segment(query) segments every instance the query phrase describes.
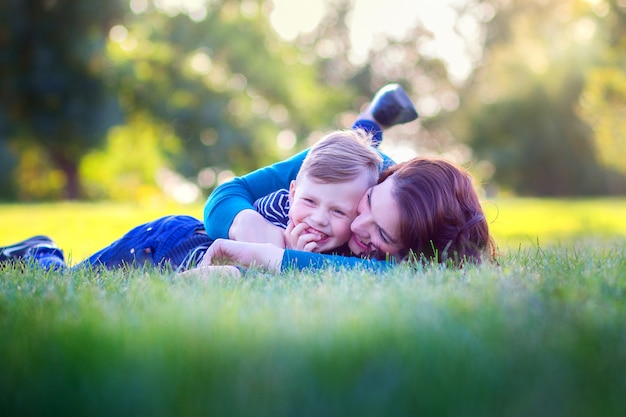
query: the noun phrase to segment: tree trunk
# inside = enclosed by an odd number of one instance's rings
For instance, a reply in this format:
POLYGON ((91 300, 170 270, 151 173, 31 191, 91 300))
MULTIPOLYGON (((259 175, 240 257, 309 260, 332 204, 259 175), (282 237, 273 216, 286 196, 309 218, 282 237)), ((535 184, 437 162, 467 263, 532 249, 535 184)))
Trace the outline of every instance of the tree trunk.
POLYGON ((64 197, 69 200, 78 200, 81 196, 81 183, 78 171, 78 163, 75 161, 59 153, 53 153, 52 158, 56 166, 64 172, 66 177, 66 188, 64 197))

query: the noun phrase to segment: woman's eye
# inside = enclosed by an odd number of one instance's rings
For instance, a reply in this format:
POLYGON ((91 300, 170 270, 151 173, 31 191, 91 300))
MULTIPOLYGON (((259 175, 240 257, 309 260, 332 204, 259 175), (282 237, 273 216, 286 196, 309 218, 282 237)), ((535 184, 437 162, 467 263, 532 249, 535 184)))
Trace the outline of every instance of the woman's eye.
POLYGON ((389 244, 389 242, 382 230, 383 229, 379 229, 378 232, 381 239, 385 244, 389 244))

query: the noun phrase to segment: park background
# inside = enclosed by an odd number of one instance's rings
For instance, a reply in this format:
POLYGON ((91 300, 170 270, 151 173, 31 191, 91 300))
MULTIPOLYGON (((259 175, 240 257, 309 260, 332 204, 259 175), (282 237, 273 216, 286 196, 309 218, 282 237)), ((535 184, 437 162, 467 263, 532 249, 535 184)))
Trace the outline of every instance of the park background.
POLYGON ((348 127, 377 89, 388 82, 400 82, 409 93, 421 114, 419 121, 390 129, 381 148, 400 161, 418 154, 441 155, 467 167, 475 176, 491 228, 501 250, 497 263, 455 269, 439 265, 402 265, 379 275, 360 270, 285 271, 278 276, 251 269, 242 280, 219 275, 203 281, 180 279, 169 271, 142 269, 94 272, 81 270, 52 271, 6 264, 0 268, 0 414, 8 416, 109 415, 339 415, 621 416, 625 408, 626 374, 626 227, 624 114, 626 107, 626 3, 622 0, 389 0, 383 1, 81 0, 6 0, 0 4, 0 245, 41 233, 54 237, 72 264, 121 235, 131 227, 164 214, 200 215, 204 199, 219 182, 300 151, 332 128, 348 127))
POLYGON ((0 200, 24 202, 55 201, 67 199, 190 203, 202 201, 219 182, 296 153, 333 128, 347 128, 381 85, 397 81, 407 89, 421 116, 417 122, 393 128, 387 134, 381 148, 399 161, 423 153, 441 155, 470 168, 485 196, 580 197, 626 194, 626 150, 624 114, 626 107, 626 6, 622 0, 460 1, 329 1, 325 2, 249 0, 55 1, 5 1, 0 6, 0 200))

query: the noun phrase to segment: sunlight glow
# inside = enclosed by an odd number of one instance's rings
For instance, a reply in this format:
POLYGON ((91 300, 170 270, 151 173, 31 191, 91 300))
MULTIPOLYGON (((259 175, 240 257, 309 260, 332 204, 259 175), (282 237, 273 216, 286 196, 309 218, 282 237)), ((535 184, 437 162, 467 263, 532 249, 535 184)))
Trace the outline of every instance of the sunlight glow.
POLYGON ((275 7, 270 16, 270 21, 274 28, 283 39, 288 40, 294 40, 299 34, 310 32, 316 28, 324 14, 325 6, 325 2, 320 1, 298 0, 274 0, 275 7))
POLYGON ((595 33, 597 28, 596 23, 592 20, 588 18, 583 18, 575 22, 571 28, 572 32, 572 36, 576 41, 581 42, 587 42, 591 41, 595 33))
MULTIPOLYGON (((491 19, 494 10, 488 8, 478 9, 473 17, 469 17, 460 22, 455 31, 456 13, 453 8, 454 4, 464 3, 465 0, 440 0, 436 2, 424 0, 385 0, 384 4, 367 0, 354 0, 354 8, 347 23, 350 29, 350 40, 353 47, 348 57, 356 64, 362 63, 366 58, 370 49, 379 45, 386 45, 383 39, 398 40, 405 36, 408 30, 420 22, 433 33, 434 39, 424 53, 439 57, 445 62, 452 77, 459 80, 465 79, 471 71, 474 57, 480 50, 477 46, 479 39, 478 21, 491 19)), ((326 6, 330 0, 315 2, 308 0, 274 0, 274 8, 270 17, 271 23, 278 34, 285 40, 293 40, 297 35, 311 32, 321 22, 326 6)))
POLYGON ((199 172, 197 179, 199 185, 203 188, 207 189, 212 187, 216 184, 217 176, 216 172, 212 167, 207 167, 199 172))
POLYGON ((204 74, 208 73, 211 67, 211 60, 209 56, 204 51, 200 51, 193 55, 190 61, 190 65, 194 71, 200 74, 204 74))
POLYGON ((231 180, 231 179, 235 178, 235 174, 230 170, 223 170, 218 174, 217 179, 217 184, 219 185, 231 180))
POLYGON ((167 168, 160 168, 156 174, 156 182, 163 191, 166 194, 172 198, 177 202, 183 204, 190 204, 196 202, 201 197, 201 193, 199 187, 186 179, 178 173, 167 168))
MULTIPOLYGON (((198 22, 204 20, 208 13, 206 0, 154 0, 155 7, 167 15, 171 17, 178 15, 179 13, 183 13, 189 16, 193 20, 198 22)), ((140 2, 140 0, 132 0, 136 2, 140 2)))
POLYGON ((148 7, 148 1, 146 0, 131 0, 130 3, 130 7, 131 11, 135 14, 140 14, 146 11, 148 7))
POLYGON ((128 31, 125 26, 121 25, 116 25, 111 28, 109 32, 109 36, 111 40, 118 43, 122 43, 126 39, 128 35, 128 31))
POLYGON ((609 11, 609 5, 606 1, 602 0, 586 0, 587 3, 591 5, 592 9, 597 16, 602 17, 603 17, 607 15, 609 11))
POLYGON ((282 130, 279 134, 276 140, 278 147, 283 150, 291 150, 295 146, 297 138, 294 132, 290 130, 282 130))

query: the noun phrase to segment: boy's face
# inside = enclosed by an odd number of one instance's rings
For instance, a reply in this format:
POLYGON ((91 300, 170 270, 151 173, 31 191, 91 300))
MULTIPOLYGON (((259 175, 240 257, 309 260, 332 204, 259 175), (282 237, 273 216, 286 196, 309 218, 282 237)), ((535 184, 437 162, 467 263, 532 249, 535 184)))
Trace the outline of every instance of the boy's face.
POLYGON ((289 217, 294 226, 303 223, 308 225, 306 232, 319 236, 318 247, 314 252, 324 252, 339 247, 348 241, 352 234, 350 227, 352 222, 356 216, 356 208, 361 198, 370 186, 368 176, 365 172, 356 179, 340 183, 322 183, 312 180, 307 174, 300 177, 297 182, 293 181, 290 186, 290 204, 289 217))

